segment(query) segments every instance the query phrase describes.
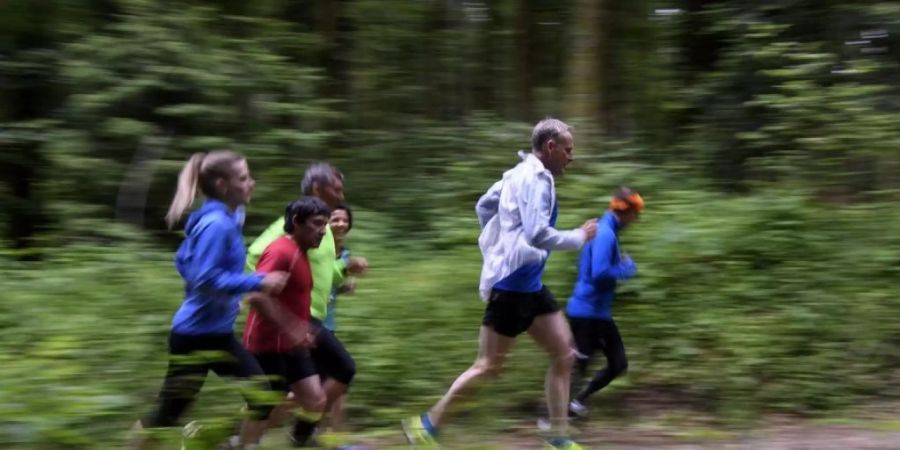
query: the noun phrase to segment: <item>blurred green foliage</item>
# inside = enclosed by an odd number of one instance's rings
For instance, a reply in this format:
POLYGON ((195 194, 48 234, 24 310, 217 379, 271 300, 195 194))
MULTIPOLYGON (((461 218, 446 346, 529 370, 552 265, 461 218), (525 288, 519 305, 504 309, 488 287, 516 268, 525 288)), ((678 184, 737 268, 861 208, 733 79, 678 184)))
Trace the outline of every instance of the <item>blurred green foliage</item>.
MULTIPOLYGON (((597 2, 583 1, 413 2, 376 0, 294 1, 11 0, 0 3, 0 269, 0 340, 0 446, 40 449, 116 447, 132 421, 150 408, 164 371, 169 320, 181 300, 182 285, 170 263, 179 235, 161 230, 177 171, 192 152, 227 147, 246 153, 258 184, 246 227, 248 239, 261 232, 298 193, 301 171, 310 160, 327 159, 346 172, 348 200, 357 208, 351 248, 371 261, 372 271, 339 306, 339 332, 357 359, 359 374, 348 406, 354 428, 386 427, 433 402, 474 357, 482 307, 475 294, 480 266, 473 202, 528 147, 531 123, 547 114, 560 115, 576 128, 576 163, 559 185, 563 229, 602 213, 609 191, 625 183, 643 192, 649 207, 641 222, 623 235, 623 247, 637 260, 641 276, 623 286, 616 312, 631 360, 629 375, 596 398, 604 413, 628 414, 628 398, 650 395, 676 398, 682 406, 727 420, 743 420, 774 412, 818 414, 897 394, 900 330, 896 325, 900 245, 897 172, 900 143, 900 10, 891 2, 644 0, 597 2)), ((544 355, 523 341, 512 356, 507 377, 461 413, 460 426, 499 427, 538 411, 544 355)), ((227 419, 241 403, 233 387, 211 376, 192 417, 227 419)), ((575 254, 556 253, 544 280, 564 302, 575 275, 575 254)))

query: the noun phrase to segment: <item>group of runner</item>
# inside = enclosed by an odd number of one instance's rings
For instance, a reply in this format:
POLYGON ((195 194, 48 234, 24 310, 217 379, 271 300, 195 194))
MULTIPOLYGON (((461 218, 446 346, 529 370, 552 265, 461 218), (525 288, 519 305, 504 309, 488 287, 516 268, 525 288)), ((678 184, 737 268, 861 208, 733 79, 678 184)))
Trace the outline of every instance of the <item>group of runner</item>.
MULTIPOLYGON (((174 427, 197 395, 208 372, 252 382, 241 384, 247 406, 244 422, 222 448, 254 449, 266 429, 276 427, 293 415, 290 437, 295 446, 318 446, 315 435, 327 412, 333 429, 343 429, 343 401, 356 370, 353 359, 335 334, 335 301, 339 294, 354 289, 353 275, 363 274, 369 266, 365 258, 351 257, 343 244, 353 224, 351 210, 343 202, 343 175, 331 165, 318 163, 308 167, 301 184, 302 195, 246 250, 242 236, 243 208, 249 202, 254 184, 245 157, 229 151, 193 155, 180 174, 176 194, 166 218, 170 228, 177 224, 200 190, 206 200, 185 222, 185 236, 174 262, 185 283, 185 299, 173 319, 169 342, 170 361, 155 411, 137 423, 138 428, 174 427), (244 294, 250 310, 241 342, 233 330, 244 294), (279 396, 260 395, 274 390, 279 396)), ((480 331, 478 355, 473 365, 455 379, 447 393, 428 411, 401 421, 406 438, 416 447, 436 447, 438 432, 451 405, 483 381, 498 376, 517 336, 526 332, 551 356, 545 384, 548 417, 544 431, 547 449, 581 449, 569 436, 569 416, 585 416, 587 399, 627 369, 624 345, 610 313, 617 282, 637 273, 633 260, 619 250, 617 234, 637 219, 645 204, 638 193, 622 187, 612 195, 607 213, 571 231, 557 231, 558 206, 555 181, 573 160, 574 140, 572 127, 549 117, 533 127, 531 152, 519 152, 521 162, 505 173, 477 202, 476 211, 481 229, 479 244, 483 257, 479 294, 487 303, 480 331), (541 279, 551 250, 581 250, 578 279, 564 315, 541 279), (591 358, 599 349, 608 362, 582 389, 572 389, 586 378, 591 358)), ((150 442, 146 433, 137 433, 131 448, 144 449, 150 442)))

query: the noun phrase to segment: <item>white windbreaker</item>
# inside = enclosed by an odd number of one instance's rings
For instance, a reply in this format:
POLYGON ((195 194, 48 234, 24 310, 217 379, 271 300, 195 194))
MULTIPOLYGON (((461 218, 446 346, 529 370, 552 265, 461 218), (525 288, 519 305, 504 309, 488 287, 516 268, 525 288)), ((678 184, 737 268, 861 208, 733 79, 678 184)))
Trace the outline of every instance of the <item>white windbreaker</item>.
POLYGON ((562 232, 552 227, 550 223, 556 197, 553 175, 534 154, 520 151, 519 156, 523 160, 513 168, 504 173, 502 179, 493 184, 477 203, 476 212, 481 228, 479 244, 483 257, 483 266, 480 281, 479 292, 483 301, 487 300, 494 285, 525 265, 543 262, 549 255, 549 250, 577 250, 585 243, 586 233, 580 229, 562 232))

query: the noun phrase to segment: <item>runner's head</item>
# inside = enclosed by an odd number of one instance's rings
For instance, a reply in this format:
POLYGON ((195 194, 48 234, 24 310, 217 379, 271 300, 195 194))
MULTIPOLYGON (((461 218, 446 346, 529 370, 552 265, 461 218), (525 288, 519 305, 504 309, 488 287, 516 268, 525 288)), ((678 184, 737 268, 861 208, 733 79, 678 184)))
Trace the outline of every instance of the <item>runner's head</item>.
POLYGON ((558 119, 546 118, 535 125, 532 135, 532 151, 542 162, 547 169, 556 177, 564 174, 567 166, 573 161, 574 140, 571 127, 558 119))
POLYGON ((326 163, 314 163, 306 170, 301 183, 302 196, 314 196, 323 200, 329 207, 334 208, 344 200, 343 174, 338 169, 331 165, 326 163))
POLYGON ((638 192, 624 186, 618 188, 613 194, 610 200, 609 208, 616 216, 622 229, 626 227, 638 219, 641 212, 644 208, 644 201, 638 192))
POLYGON ((350 207, 344 203, 339 203, 332 211, 329 221, 329 225, 336 241, 343 241, 352 228, 353 224, 353 216, 350 207))
POLYGON ((198 190, 207 197, 219 200, 234 209, 249 202, 255 182, 250 175, 249 169, 245 158, 240 154, 229 151, 213 151, 208 153, 195 153, 186 163, 179 175, 177 189, 166 217, 167 223, 170 229, 178 222, 185 210, 191 206, 197 195, 198 190))
POLYGON ((301 249, 317 248, 325 234, 325 228, 328 223, 330 209, 322 200, 316 197, 304 196, 286 206, 284 231, 292 237, 301 249))

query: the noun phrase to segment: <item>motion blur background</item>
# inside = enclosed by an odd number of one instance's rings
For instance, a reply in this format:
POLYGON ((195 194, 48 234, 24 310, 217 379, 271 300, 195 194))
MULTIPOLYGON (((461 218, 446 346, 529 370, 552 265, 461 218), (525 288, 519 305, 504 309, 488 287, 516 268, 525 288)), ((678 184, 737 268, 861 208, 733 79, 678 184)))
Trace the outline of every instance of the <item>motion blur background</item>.
MULTIPOLYGON (((739 426, 774 415, 841 417, 868 405, 896 402, 900 389, 900 208, 900 3, 887 1, 775 0, 508 0, 484 1, 429 0, 3 0, 0 6, 0 447, 28 449, 113 448, 134 419, 149 409, 165 370, 167 328, 184 289, 170 262, 181 234, 165 231, 163 219, 181 165, 192 152, 226 148, 245 153, 258 184, 244 230, 249 242, 299 194, 299 178, 310 161, 327 160, 345 171, 347 199, 357 210, 349 247, 372 265, 356 294, 340 299, 337 330, 357 359, 359 374, 349 402, 353 429, 382 429, 431 403, 472 360, 483 306, 476 295, 480 262, 474 201, 528 147, 532 124, 550 114, 575 126, 576 160, 559 184, 562 229, 603 213, 609 192, 622 183, 641 191, 649 205, 641 221, 622 237, 622 245, 637 261, 640 276, 623 286, 615 310, 631 361, 629 374, 594 398, 596 420, 639 420, 648 408, 707 418, 718 427, 739 426)), ((544 356, 524 339, 509 364, 513 370, 460 415, 457 426, 488 434, 535 418, 541 398, 544 356)), ((211 377, 192 418, 225 418, 241 405, 233 387, 211 377)), ((570 294, 577 254, 559 252, 552 257, 544 280, 563 302, 570 294)))

